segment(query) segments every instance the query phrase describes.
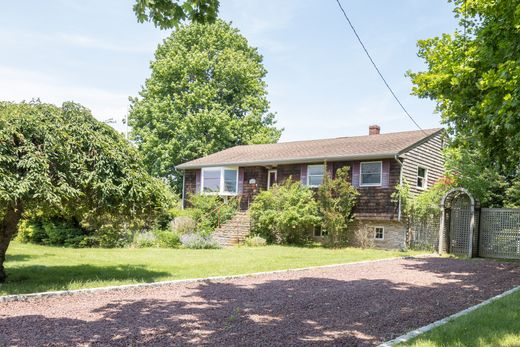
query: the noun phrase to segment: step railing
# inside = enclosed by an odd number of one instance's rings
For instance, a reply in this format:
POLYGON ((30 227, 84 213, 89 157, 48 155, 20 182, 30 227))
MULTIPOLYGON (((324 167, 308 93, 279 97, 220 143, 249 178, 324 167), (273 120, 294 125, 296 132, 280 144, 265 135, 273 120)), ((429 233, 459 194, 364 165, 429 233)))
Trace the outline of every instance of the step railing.
MULTIPOLYGON (((222 207, 223 207, 229 203, 229 202, 230 201, 226 200, 223 202, 209 213, 217 213, 217 227, 218 229, 221 225, 221 211, 222 207)), ((239 197, 233 197, 230 199, 236 199, 237 203, 237 211, 240 210, 241 196, 237 196, 239 197)))

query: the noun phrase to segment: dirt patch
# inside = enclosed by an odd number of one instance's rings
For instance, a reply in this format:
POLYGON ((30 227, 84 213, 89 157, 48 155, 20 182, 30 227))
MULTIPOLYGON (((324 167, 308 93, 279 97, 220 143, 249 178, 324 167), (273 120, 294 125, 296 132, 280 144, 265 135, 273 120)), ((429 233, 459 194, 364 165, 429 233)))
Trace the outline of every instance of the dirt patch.
POLYGON ((276 346, 300 345, 348 345, 353 346, 374 345, 457 312, 514 287, 520 285, 520 263, 511 263, 480 260, 458 260, 432 257, 426 258, 399 260, 263 275, 229 280, 180 284, 155 288, 133 289, 101 293, 87 293, 70 296, 39 299, 23 302, 0 303, 0 345, 37 346, 110 345, 131 346, 148 344, 157 345, 262 345, 276 346))

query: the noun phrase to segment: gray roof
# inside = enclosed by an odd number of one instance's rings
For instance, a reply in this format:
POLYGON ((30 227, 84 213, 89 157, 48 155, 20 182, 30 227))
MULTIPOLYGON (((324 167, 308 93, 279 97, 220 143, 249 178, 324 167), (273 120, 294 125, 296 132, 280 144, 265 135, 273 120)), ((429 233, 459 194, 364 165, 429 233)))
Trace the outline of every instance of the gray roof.
POLYGON ((335 138, 327 139, 287 142, 271 144, 245 145, 236 146, 207 156, 178 165, 176 169, 194 169, 213 166, 253 166, 258 165, 262 166, 279 164, 304 163, 326 161, 377 159, 390 158, 401 154, 418 143, 441 131, 441 128, 423 130, 398 132, 383 134, 335 138))

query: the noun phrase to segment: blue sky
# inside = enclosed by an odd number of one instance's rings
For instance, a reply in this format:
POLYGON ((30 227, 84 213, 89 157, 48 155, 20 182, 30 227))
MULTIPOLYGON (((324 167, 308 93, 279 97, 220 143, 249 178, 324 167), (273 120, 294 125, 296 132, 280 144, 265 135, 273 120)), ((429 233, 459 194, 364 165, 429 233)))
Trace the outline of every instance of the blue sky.
MULTIPOLYGON (((383 132, 411 130, 415 127, 399 107, 376 74, 341 14, 335 0, 221 0, 220 16, 241 30, 252 46, 258 47, 268 71, 267 82, 272 111, 277 113, 278 125, 285 128, 281 141, 367 134, 369 124, 380 124, 383 132)), ((13 101, 28 100, 39 97, 43 101, 57 104, 69 100, 80 102, 91 109, 99 120, 113 118, 118 122, 112 125, 120 130, 125 129, 121 122, 128 110, 128 96, 135 96, 150 73, 149 64, 156 46, 170 33, 136 21, 130 0, 47 0, 1 1, 0 6, 0 99, 13 101)), ((417 71, 426 68, 417 56, 416 40, 454 31, 456 23, 451 12, 452 5, 443 0, 342 0, 343 5, 382 72, 410 112, 423 128, 439 127, 439 115, 435 114, 433 102, 410 96, 411 84, 405 73, 408 69, 417 71)))

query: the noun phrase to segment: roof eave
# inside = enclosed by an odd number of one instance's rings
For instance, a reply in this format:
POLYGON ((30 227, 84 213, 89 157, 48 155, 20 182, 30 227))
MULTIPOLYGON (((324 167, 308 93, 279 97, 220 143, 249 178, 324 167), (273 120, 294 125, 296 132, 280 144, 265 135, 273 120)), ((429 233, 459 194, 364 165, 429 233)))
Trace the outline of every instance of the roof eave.
POLYGON ((244 162, 225 162, 206 164, 192 164, 186 163, 176 166, 176 169, 180 170, 193 169, 199 169, 208 167, 233 166, 265 166, 291 164, 299 164, 316 162, 331 161, 366 160, 394 158, 400 152, 386 152, 384 153, 358 154, 354 155, 344 156, 312 157, 300 158, 294 158, 274 160, 242 161, 244 162))

